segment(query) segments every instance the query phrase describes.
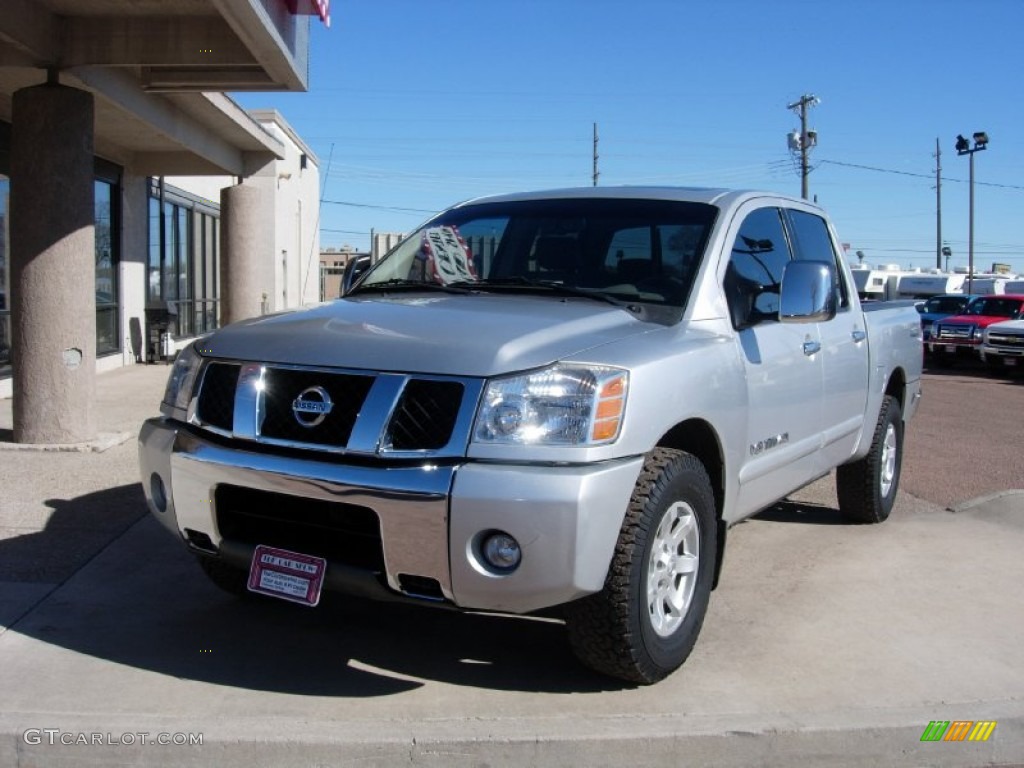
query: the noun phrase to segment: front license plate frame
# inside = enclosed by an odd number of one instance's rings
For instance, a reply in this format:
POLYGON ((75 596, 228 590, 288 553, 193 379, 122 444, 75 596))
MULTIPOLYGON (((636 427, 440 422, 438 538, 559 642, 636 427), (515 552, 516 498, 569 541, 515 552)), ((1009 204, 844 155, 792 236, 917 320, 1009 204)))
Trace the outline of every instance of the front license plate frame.
POLYGON ((255 549, 251 563, 248 582, 249 591, 293 602, 310 607, 318 605, 326 571, 326 559, 266 545, 258 545, 255 549))

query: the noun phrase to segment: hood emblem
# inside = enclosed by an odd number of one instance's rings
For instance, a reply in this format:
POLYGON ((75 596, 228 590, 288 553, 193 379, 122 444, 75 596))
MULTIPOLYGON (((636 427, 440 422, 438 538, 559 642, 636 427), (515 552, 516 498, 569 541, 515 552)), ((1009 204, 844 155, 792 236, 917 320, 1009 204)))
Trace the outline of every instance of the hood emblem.
POLYGON ((318 385, 304 390, 292 401, 293 415, 300 426, 311 428, 318 426, 324 421, 333 408, 333 403, 327 391, 318 385))

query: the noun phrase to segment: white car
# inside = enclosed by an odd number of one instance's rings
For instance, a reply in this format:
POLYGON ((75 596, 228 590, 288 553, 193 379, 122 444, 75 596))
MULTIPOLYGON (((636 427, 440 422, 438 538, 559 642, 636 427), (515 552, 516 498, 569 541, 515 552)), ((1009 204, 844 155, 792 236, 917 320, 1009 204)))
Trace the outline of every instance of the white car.
POLYGON ((983 335, 980 350, 981 357, 991 370, 998 371, 1016 368, 1024 367, 1024 320, 1017 319, 995 323, 986 328, 983 335))

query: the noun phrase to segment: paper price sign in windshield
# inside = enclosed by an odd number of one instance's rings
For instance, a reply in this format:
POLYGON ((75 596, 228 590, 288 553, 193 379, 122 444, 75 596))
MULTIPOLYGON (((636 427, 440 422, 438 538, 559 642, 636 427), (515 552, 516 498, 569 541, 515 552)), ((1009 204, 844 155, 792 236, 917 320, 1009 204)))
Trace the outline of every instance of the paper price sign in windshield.
POLYGON ((439 283, 446 284, 461 281, 473 281, 477 280, 472 261, 472 256, 468 247, 455 228, 451 226, 439 226, 425 230, 423 238, 423 249, 431 263, 434 275, 439 283))

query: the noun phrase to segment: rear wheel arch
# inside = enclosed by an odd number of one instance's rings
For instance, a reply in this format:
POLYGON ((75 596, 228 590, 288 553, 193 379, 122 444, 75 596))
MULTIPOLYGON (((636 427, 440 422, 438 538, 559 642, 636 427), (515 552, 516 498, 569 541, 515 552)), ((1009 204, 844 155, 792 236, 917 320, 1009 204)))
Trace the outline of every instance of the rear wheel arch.
POLYGON ((902 411, 905 412, 906 406, 906 377, 902 368, 896 368, 890 376, 886 386, 884 394, 895 398, 898 402, 902 411))

